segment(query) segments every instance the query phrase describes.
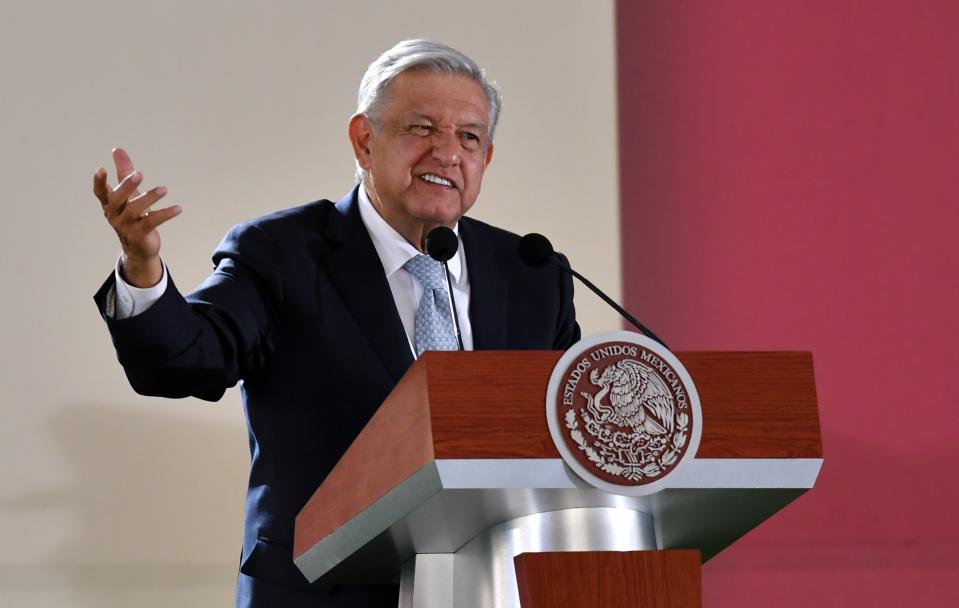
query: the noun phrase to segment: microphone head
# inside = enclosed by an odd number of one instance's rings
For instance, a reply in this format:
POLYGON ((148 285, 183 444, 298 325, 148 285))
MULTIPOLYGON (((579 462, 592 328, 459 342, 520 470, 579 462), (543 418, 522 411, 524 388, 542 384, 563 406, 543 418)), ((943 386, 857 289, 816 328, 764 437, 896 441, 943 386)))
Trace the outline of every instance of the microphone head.
POLYGON ((444 226, 440 226, 430 231, 425 238, 425 249, 429 256, 436 260, 444 263, 453 257, 457 253, 459 243, 458 238, 452 229, 444 226))
POLYGON ((550 242, 545 236, 535 233, 531 233, 521 237, 518 246, 518 252, 521 259, 528 265, 535 267, 542 266, 550 259, 554 252, 553 247, 550 242))

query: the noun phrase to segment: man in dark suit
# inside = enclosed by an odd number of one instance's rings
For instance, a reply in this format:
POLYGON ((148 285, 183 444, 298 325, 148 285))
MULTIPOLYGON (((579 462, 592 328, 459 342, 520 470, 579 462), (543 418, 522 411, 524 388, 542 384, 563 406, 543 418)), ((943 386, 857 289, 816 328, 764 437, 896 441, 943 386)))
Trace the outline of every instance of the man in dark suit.
POLYGON ((95 297, 111 332, 120 361, 134 389, 143 394, 215 400, 240 381, 248 422, 252 460, 237 602, 241 606, 396 606, 396 586, 341 586, 328 590, 310 587, 292 563, 293 519, 418 354, 449 343, 450 311, 458 311, 466 349, 564 349, 578 339, 570 279, 553 268, 529 268, 518 262, 517 236, 463 216, 478 196, 484 171, 491 161, 500 96, 471 59, 446 46, 419 40, 400 43, 372 63, 361 84, 358 107, 348 126, 361 182, 338 203, 324 200, 265 216, 233 228, 214 253, 215 272, 192 294, 181 296, 160 259, 157 226, 179 214, 179 207, 148 211, 167 193, 162 186, 140 193, 141 176, 121 149, 114 152, 119 184, 110 189, 105 170, 97 170, 93 188, 124 249, 117 268, 95 297), (450 263, 453 293, 433 288, 418 268, 435 263, 422 255, 425 234, 439 225, 456 229, 463 245, 450 263))

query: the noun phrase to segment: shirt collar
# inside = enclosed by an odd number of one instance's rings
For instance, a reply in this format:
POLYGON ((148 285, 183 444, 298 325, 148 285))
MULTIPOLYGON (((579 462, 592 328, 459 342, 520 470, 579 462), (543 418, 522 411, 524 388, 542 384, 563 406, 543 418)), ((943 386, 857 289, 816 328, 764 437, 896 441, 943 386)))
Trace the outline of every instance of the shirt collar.
MULTIPOLYGON (((387 278, 403 267, 411 259, 421 253, 390 225, 385 220, 372 204, 365 190, 365 186, 361 183, 358 190, 358 200, 361 219, 367 230, 382 264, 387 278)), ((455 256, 448 261, 448 266, 453 283, 459 283, 462 269, 462 240, 455 256)), ((458 235, 458 222, 453 228, 454 232, 458 235)))

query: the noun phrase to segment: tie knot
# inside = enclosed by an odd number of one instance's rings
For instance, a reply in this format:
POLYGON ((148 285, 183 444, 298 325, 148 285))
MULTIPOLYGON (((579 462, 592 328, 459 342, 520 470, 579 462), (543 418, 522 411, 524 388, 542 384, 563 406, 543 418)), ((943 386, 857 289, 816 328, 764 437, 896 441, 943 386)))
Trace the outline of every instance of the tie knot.
POLYGON ((441 263, 427 255, 420 254, 409 260, 403 267, 418 280, 422 286, 424 290, 443 289, 445 292, 445 284, 443 268, 441 263))

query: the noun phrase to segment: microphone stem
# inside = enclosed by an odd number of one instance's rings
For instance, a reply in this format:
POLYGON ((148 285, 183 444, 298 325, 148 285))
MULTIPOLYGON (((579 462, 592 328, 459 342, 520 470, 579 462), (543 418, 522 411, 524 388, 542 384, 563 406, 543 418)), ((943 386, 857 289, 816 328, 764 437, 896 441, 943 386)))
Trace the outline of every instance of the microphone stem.
POLYGON ((570 266, 565 264, 554 254, 548 259, 560 268, 568 271, 608 304, 618 312, 645 335, 659 343, 668 350, 670 350, 663 340, 662 340, 625 310, 595 286, 592 282, 576 271, 570 266))
POLYGON ((465 351, 464 343, 463 342, 458 319, 458 315, 451 280, 450 272, 448 267, 448 263, 445 260, 443 263, 447 280, 449 300, 452 311, 454 323, 454 327, 460 351, 465 351))

